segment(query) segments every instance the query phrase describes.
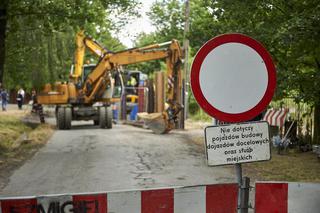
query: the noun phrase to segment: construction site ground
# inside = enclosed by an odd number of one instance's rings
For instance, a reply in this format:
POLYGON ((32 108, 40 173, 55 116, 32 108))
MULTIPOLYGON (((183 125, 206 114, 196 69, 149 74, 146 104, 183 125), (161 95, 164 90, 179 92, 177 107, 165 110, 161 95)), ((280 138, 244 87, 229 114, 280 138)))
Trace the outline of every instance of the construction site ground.
MULTIPOLYGON (((1 158, 0 187, 0 196, 14 196, 73 193, 136 189, 162 187, 235 182, 234 166, 207 167, 204 148, 204 137, 203 128, 211 123, 186 121, 186 130, 175 130, 166 135, 155 135, 149 130, 121 124, 114 125, 114 129, 101 129, 89 122, 73 122, 72 130, 54 130, 54 125, 38 126, 26 130, 30 140, 17 149, 13 149, 12 153, 1 158), (47 137, 51 137, 46 144, 47 137)), ((291 153, 279 156, 275 152, 271 161, 244 165, 244 175, 251 177, 253 182, 257 180, 285 180, 296 181, 319 182, 319 172, 317 158, 311 153, 295 153, 291 153), (297 167, 290 166, 293 162, 297 167)), ((17 111, 12 105, 8 112, 2 112, 0 116, 6 116, 23 117, 25 111, 17 111)), ((51 117, 46 120, 53 125, 55 120, 51 117)), ((17 131, 17 134, 23 134, 24 131, 17 131)))
MULTIPOLYGON (((31 158, 14 171, 1 191, 0 196, 14 196, 87 192, 134 189, 161 187, 233 182, 235 179, 231 167, 222 167, 210 168, 206 166, 203 144, 198 143, 197 139, 203 136, 203 129, 176 130, 166 135, 155 135, 149 130, 126 125, 114 125, 114 129, 101 129, 91 124, 94 122, 73 122, 73 130, 56 130, 46 145, 42 148, 31 158)), ((54 118, 46 119, 54 123, 54 118)))

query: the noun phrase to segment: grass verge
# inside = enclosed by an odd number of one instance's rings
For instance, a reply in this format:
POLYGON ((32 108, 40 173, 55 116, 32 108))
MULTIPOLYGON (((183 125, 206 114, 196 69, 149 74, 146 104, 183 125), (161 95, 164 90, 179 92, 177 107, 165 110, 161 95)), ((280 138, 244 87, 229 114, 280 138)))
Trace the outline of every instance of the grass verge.
POLYGON ((272 157, 270 161, 243 164, 243 168, 244 174, 252 179, 252 181, 258 180, 261 181, 278 181, 301 182, 315 182, 320 183, 320 163, 315 154, 311 152, 305 152, 301 153, 294 150, 290 150, 287 154, 278 155, 276 149, 272 149, 272 157))
MULTIPOLYGON (((301 182, 309 182, 320 183, 320 162, 317 158, 316 154, 312 152, 299 152, 293 149, 289 150, 286 154, 277 155, 277 151, 274 147, 271 150, 271 160, 269 161, 258 162, 242 164, 243 172, 243 176, 248 176, 251 180, 251 182, 260 181, 278 181, 301 182)), ((194 138, 192 142, 198 144, 201 148, 203 152, 205 152, 204 145, 204 136, 202 135, 194 138)), ((232 167, 232 172, 234 172, 234 168, 232 167)))
POLYGON ((54 130, 52 126, 47 124, 43 125, 34 126, 30 126, 21 121, 22 117, 27 115, 25 112, 18 111, 14 112, 10 111, 8 112, 1 112, 0 117, 0 190, 4 187, 8 181, 8 179, 14 170, 15 169, 23 164, 23 162, 33 156, 39 148, 40 148, 47 142, 49 138, 52 134, 54 130), (28 140, 23 140, 19 146, 15 146, 17 141, 23 134, 28 140))
POLYGON ((19 138, 21 134, 26 133, 32 132, 32 128, 29 127, 23 123, 19 120, 19 115, 11 115, 1 114, 0 117, 0 157, 5 157, 10 154, 13 145, 15 141, 19 138))
POLYGON ((202 109, 198 109, 200 110, 195 113, 190 115, 190 118, 194 121, 210 122, 212 122, 212 117, 211 117, 205 113, 202 109))

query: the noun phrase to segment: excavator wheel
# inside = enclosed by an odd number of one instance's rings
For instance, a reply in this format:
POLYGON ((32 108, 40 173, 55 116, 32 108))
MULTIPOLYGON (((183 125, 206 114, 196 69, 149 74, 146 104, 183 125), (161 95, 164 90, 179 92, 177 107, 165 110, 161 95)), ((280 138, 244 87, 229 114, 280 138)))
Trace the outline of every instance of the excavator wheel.
POLYGON ((57 125, 58 129, 63 130, 61 129, 65 129, 65 111, 64 107, 59 107, 57 110, 56 118, 57 120, 57 125))
POLYGON ((112 129, 112 119, 113 117, 112 108, 111 106, 107 106, 106 109, 106 125, 108 129, 112 129))
POLYGON ((99 122, 100 128, 106 128, 111 129, 112 127, 112 110, 111 106, 106 106, 108 107, 99 107, 99 122))
POLYGON ((65 129, 71 129, 72 113, 72 111, 70 107, 65 107, 65 129))
POLYGON ((104 107, 99 107, 99 124, 100 128, 106 128, 106 108, 104 107))

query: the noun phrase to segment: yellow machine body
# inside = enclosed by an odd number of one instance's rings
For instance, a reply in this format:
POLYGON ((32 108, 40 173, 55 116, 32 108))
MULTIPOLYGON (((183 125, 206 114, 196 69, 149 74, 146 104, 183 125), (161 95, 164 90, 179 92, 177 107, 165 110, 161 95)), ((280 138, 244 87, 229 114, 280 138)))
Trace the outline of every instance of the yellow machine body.
MULTIPOLYGON (((165 59, 167 67, 167 77, 171 83, 167 85, 166 100, 169 107, 162 114, 164 126, 162 127, 163 131, 154 131, 157 133, 165 133, 173 129, 179 113, 182 108, 181 99, 182 77, 180 66, 181 64, 182 52, 178 42, 174 40, 160 44, 154 44, 143 47, 130 49, 117 52, 112 52, 104 48, 90 37, 84 35, 83 30, 76 35, 75 69, 73 73, 71 73, 68 83, 64 82, 58 82, 53 87, 46 85, 43 91, 38 94, 37 98, 39 104, 57 105, 57 109, 61 105, 71 105, 71 112, 74 107, 85 106, 91 106, 95 103, 102 102, 108 107, 113 101, 118 101, 112 95, 114 84, 114 79, 112 76, 119 73, 120 66, 155 60, 165 59), (86 48, 90 50, 95 56, 99 57, 99 61, 89 73, 83 79, 84 73, 83 63, 86 48)), ((84 110, 79 114, 84 115, 85 120, 89 117, 87 112, 84 110)), ((120 73, 119 75, 123 86, 123 82, 120 73)), ((70 113, 69 108, 66 113, 70 113)), ((63 125, 68 127, 71 125, 63 125)))
POLYGON ((48 105, 64 104, 71 103, 73 102, 71 101, 76 99, 77 92, 74 84, 72 83, 62 83, 58 82, 54 85, 54 89, 50 84, 46 84, 43 91, 39 93, 37 99, 38 103, 48 105))

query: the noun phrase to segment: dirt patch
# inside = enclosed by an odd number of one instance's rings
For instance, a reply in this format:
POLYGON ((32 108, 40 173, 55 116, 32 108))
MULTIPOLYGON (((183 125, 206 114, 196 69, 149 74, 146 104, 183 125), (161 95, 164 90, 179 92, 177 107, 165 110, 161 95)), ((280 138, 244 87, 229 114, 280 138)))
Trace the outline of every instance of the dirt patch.
POLYGON ((249 177, 254 181, 258 180, 261 181, 278 181, 301 182, 315 182, 320 183, 320 163, 315 154, 311 152, 299 152, 295 150, 290 150, 290 152, 286 154, 279 155, 275 149, 272 149, 272 158, 270 161, 253 163, 245 164, 243 165, 244 175, 249 177))
POLYGON ((0 191, 8 182, 10 176, 16 168, 20 167, 26 160, 30 158, 47 142, 49 138, 52 134, 54 130, 53 126, 47 124, 41 125, 35 125, 37 124, 30 125, 22 121, 24 117, 29 116, 28 112, 19 110, 12 110, 0 113, 0 191))

